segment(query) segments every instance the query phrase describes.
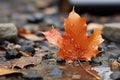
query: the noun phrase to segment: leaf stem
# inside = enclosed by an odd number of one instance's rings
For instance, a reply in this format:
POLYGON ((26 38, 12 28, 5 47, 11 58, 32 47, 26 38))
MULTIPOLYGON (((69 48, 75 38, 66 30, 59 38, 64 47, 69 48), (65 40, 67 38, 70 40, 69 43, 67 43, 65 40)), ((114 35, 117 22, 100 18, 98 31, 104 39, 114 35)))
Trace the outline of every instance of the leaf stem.
POLYGON ((102 80, 102 78, 89 71, 90 70, 86 69, 80 61, 81 60, 77 59, 78 62, 81 67, 88 73, 93 76, 98 80, 102 80))

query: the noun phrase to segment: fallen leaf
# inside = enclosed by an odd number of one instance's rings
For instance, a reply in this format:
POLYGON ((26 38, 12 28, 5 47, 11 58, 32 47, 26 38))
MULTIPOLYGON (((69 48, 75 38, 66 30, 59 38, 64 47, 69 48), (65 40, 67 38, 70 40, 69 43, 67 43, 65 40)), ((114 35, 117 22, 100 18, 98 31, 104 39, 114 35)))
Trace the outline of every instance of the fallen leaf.
POLYGON ((32 53, 21 51, 19 51, 20 54, 27 57, 30 56, 32 56, 32 53))
POLYGON ((36 36, 34 33, 32 33, 29 29, 21 28, 23 27, 18 27, 18 35, 25 38, 29 40, 36 41, 41 41, 45 40, 45 38, 36 36))
POLYGON ((99 52, 98 47, 103 41, 103 40, 101 36, 101 30, 103 29, 99 28, 95 28, 93 34, 89 35, 87 34, 86 19, 87 18, 81 18, 74 10, 73 8, 73 10, 69 15, 69 17, 64 19, 64 22, 65 32, 62 36, 55 28, 54 30, 54 26, 51 30, 52 31, 44 32, 43 33, 48 41, 53 44, 57 45, 60 49, 60 51, 55 54, 59 57, 68 61, 72 61, 73 62, 78 59, 83 60, 91 60, 91 58, 96 56, 100 51, 99 52))
POLYGON ((41 56, 37 57, 22 57, 18 59, 13 59, 12 62, 13 66, 12 64, 12 68, 17 67, 21 68, 21 69, 26 67, 27 66, 32 65, 30 64, 35 65, 37 65, 41 63, 42 57, 43 56, 39 57, 41 56))
POLYGON ((115 60, 113 60, 113 61, 109 63, 111 71, 119 71, 120 69, 120 63, 115 60))
POLYGON ((38 48, 35 48, 35 51, 40 53, 47 52, 49 51, 47 50, 42 49, 38 48))
POLYGON ((27 74, 27 73, 19 71, 20 70, 15 70, 4 68, 0 68, 0 76, 11 74, 16 73, 27 74))

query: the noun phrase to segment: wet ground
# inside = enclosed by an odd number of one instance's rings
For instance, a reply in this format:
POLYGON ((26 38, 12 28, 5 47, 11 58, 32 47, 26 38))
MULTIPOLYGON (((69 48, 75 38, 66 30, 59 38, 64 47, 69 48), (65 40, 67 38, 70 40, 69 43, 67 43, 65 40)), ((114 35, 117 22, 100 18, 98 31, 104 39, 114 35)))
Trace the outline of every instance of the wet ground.
MULTIPOLYGON (((45 4, 40 6, 37 1, 29 2, 25 1, 5 2, 1 1, 0 4, 0 23, 8 23, 12 22, 17 26, 15 27, 25 28, 29 30, 35 34, 33 35, 35 35, 41 38, 41 40, 37 41, 28 40, 22 37, 18 36, 13 40, 4 40, 1 42, 0 53, 0 66, 3 67, 16 70, 19 70, 27 73, 27 75, 15 74, 11 74, 3 76, 0 77, 0 80, 96 80, 96 78, 92 76, 87 73, 81 68, 77 62, 73 63, 75 64, 70 64, 63 60, 55 56, 55 52, 56 52, 60 49, 56 46, 48 43, 47 41, 41 33, 41 32, 50 30, 52 25, 62 33, 64 32, 63 23, 63 16, 64 15, 60 15, 58 8, 58 6, 51 0, 51 4, 46 3, 41 1, 40 3, 45 4), (27 57, 28 59, 22 58, 23 56, 27 57), (32 57, 31 56, 36 58, 34 59, 32 58, 28 58, 28 57, 32 57), (18 55, 18 53, 22 54, 23 55, 18 55), (25 53, 28 52, 27 54, 25 53)), ((102 78, 104 80, 119 80, 120 78, 120 72, 119 74, 120 68, 120 44, 109 40, 105 38, 104 37, 105 41, 100 45, 99 49, 101 50, 101 53, 97 55, 98 56, 94 58, 90 61, 81 61, 85 68, 96 74, 102 78)), ((101 16, 96 16, 87 14, 87 24, 91 23, 92 22, 102 23, 113 22, 119 22, 120 15, 114 15, 105 17, 101 16)), ((87 32, 92 32, 90 31, 89 31, 87 32)))

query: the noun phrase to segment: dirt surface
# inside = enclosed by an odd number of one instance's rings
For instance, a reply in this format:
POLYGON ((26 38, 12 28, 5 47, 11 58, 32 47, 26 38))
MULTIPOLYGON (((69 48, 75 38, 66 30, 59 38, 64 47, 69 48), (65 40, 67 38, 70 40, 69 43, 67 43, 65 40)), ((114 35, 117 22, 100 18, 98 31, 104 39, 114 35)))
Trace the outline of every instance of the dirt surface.
MULTIPOLYGON (((28 74, 19 73, 15 73, 6 75, 2 75, 0 76, 0 80, 96 80, 96 78, 92 76, 87 73, 79 66, 78 62, 73 63, 75 64, 70 64, 66 61, 59 58, 55 56, 55 54, 59 49, 58 47, 49 43, 41 33, 42 32, 50 30, 52 25, 54 25, 56 29, 60 31, 62 33, 64 32, 63 23, 63 18, 62 20, 63 15, 60 15, 58 8, 58 6, 54 3, 58 3, 56 2, 51 2, 55 0, 51 0, 50 4, 47 3, 49 2, 39 2, 44 4, 45 5, 38 6, 38 4, 39 0, 36 4, 36 0, 32 2, 22 1, 0 1, 0 23, 11 23, 11 22, 15 24, 17 28, 22 28, 20 29, 25 32, 23 32, 20 35, 18 31, 18 35, 15 39, 9 40, 3 40, 0 45, 0 67, 15 70, 19 70, 23 72, 28 74), (27 38, 26 38, 25 34, 27 34, 27 38), (21 37, 21 35, 25 35, 24 36, 21 37), (23 27, 25 30, 22 29, 23 27), (39 36, 39 41, 38 39, 39 36)), ((81 62, 85 67, 85 68, 99 76, 104 80, 119 80, 120 78, 120 72, 119 74, 120 68, 120 44, 118 43, 113 42, 104 38, 106 40, 99 46, 99 50, 101 50, 101 51, 94 59, 93 57, 91 61, 81 61, 81 62)), ((120 17, 120 16, 116 15, 107 16, 98 16, 90 15, 88 14, 87 20, 87 24, 91 23, 92 22, 100 23, 113 22, 117 22, 119 21, 117 17, 120 17)), ((88 31, 88 33, 90 32, 91 33, 93 31, 88 31)))

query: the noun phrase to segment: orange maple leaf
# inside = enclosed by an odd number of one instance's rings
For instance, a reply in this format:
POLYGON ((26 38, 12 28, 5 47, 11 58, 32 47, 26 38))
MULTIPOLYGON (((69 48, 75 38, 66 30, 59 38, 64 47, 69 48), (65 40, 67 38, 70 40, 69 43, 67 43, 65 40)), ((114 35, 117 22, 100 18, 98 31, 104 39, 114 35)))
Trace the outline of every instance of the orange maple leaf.
POLYGON ((103 41, 101 34, 101 30, 103 29, 99 28, 94 29, 94 30, 93 34, 89 35, 87 34, 86 19, 87 18, 81 18, 74 10, 73 8, 73 11, 69 14, 68 18, 65 18, 64 20, 64 24, 65 32, 62 36, 55 28, 54 30, 54 26, 51 30, 52 31, 44 32, 43 33, 48 41, 51 43, 55 44, 56 45, 60 48, 59 52, 56 53, 57 56, 63 59, 70 61, 74 61, 78 59, 83 60, 91 60, 91 58, 96 56, 99 52, 98 47, 103 41))

